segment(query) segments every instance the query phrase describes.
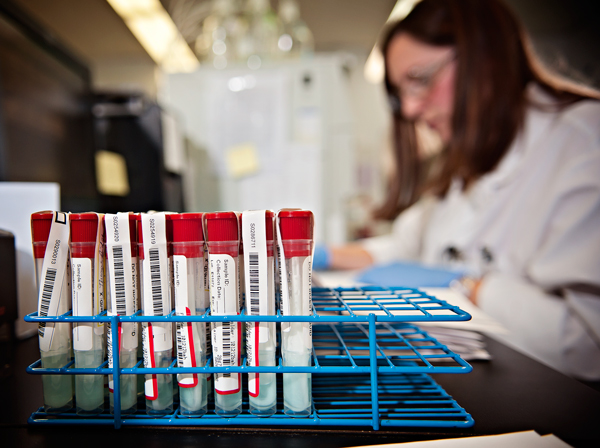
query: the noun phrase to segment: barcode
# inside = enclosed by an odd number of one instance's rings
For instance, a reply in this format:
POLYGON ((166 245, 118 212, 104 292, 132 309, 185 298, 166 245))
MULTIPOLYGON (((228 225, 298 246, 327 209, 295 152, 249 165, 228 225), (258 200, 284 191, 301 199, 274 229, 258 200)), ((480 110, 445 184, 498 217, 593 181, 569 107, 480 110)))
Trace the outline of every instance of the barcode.
POLYGON ((250 296, 250 315, 260 315, 260 299, 259 276, 259 255, 255 252, 250 252, 249 255, 249 268, 248 270, 249 274, 250 296))
POLYGON ((108 325, 107 334, 107 351, 108 367, 112 369, 112 335, 111 324, 109 321, 108 325))
POLYGON ((152 368, 149 348, 149 338, 153 336, 150 335, 150 324, 143 323, 142 332, 142 342, 143 360, 145 368, 152 368))
POLYGON ((288 280, 283 278, 282 271, 282 263, 286 262, 284 261, 282 252, 281 248, 278 243, 276 247, 277 253, 277 269, 281 298, 279 302, 279 306, 281 314, 285 315, 284 311, 283 300, 282 301, 283 295, 283 291, 284 287, 283 282, 288 280))
POLYGON ((117 315, 121 316, 126 315, 126 295, 125 280, 123 258, 123 246, 116 246, 112 248, 114 267, 115 287, 116 307, 117 315))
MULTIPOLYGON (((236 325, 235 321, 230 323, 223 323, 222 328, 222 346, 223 366, 232 366, 233 364, 231 358, 231 333, 232 325, 236 325)), ((222 377, 228 378, 231 377, 231 373, 223 373, 222 377)))
POLYGON ((185 338, 185 332, 187 323, 181 322, 177 322, 176 326, 177 330, 176 334, 177 336, 176 340, 177 344, 177 363, 178 367, 185 367, 184 363, 186 356, 186 348, 187 344, 185 338))
POLYGON ((56 268, 48 268, 46 272, 42 293, 42 301, 40 305, 40 316, 47 316, 48 314, 50 304, 56 278, 57 272, 56 268))
MULTIPOLYGON (((42 298, 40 306, 39 316, 48 316, 49 308, 56 278, 57 272, 56 268, 49 268, 46 270, 46 274, 42 291, 42 298)), ((41 322, 38 326, 38 335, 43 338, 45 333, 46 326, 46 322, 41 322)))
POLYGON ((210 324, 206 324, 205 326, 206 342, 206 349, 207 357, 211 355, 212 353, 212 346, 211 333, 211 329, 210 324))
POLYGON ((157 249, 150 249, 149 254, 151 281, 152 296, 154 315, 157 316, 162 316, 163 314, 162 291, 159 250, 157 249))

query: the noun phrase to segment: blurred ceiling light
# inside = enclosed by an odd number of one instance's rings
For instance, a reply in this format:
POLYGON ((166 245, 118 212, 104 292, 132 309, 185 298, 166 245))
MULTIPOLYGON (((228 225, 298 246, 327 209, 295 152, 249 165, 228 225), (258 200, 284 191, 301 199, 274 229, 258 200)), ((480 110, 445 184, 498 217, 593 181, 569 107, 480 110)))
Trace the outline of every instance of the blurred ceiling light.
POLYGON ((173 21, 162 5, 159 0, 107 0, 112 7, 117 12, 140 43, 156 63, 169 73, 188 72, 195 70, 199 64, 198 60, 181 35, 173 21))
MULTIPOLYGON (((367 81, 374 84, 378 84, 383 82, 385 73, 384 59, 377 43, 373 48, 364 66, 364 76, 367 81)), ((386 22, 386 24, 400 20, 407 16, 414 7, 420 0, 397 0, 395 5, 386 22)))

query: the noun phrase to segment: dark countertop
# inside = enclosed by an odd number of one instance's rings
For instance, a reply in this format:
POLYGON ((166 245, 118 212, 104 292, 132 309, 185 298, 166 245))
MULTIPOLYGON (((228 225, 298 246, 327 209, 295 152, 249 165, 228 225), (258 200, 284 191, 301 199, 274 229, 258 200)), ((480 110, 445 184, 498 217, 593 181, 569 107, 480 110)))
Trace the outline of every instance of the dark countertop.
POLYGON ((466 374, 436 374, 431 376, 476 420, 473 428, 386 428, 376 431, 363 427, 324 427, 298 428, 266 427, 124 427, 118 430, 105 426, 33 426, 27 424, 27 419, 42 403, 41 376, 25 374, 25 368, 38 358, 37 337, 15 343, 13 361, 10 368, 11 373, 0 378, 0 392, 5 405, 0 408, 0 430, 2 446, 48 447, 84 444, 88 447, 143 443, 144 448, 171 445, 181 447, 193 446, 246 447, 340 447, 495 434, 535 429, 540 434, 552 433, 575 447, 600 447, 600 392, 561 374, 511 349, 499 342, 485 338, 494 360, 487 362, 473 362, 473 372, 466 374))

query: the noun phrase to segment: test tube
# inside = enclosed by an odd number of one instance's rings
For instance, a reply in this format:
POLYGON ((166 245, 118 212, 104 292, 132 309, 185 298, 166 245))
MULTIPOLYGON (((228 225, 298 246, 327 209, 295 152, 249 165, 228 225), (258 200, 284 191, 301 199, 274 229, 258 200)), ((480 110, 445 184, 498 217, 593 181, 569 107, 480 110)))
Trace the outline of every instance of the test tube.
MULTIPOLYGON (((128 316, 137 313, 138 278, 137 233, 135 215, 129 213, 105 214, 104 219, 106 233, 107 279, 108 315, 128 316)), ((118 335, 119 364, 120 368, 132 368, 136 366, 139 341, 139 326, 137 322, 119 322, 118 335)), ((137 375, 120 375, 120 391, 121 413, 126 414, 136 413, 137 407, 137 375)), ((109 368, 113 368, 112 359, 112 332, 109 325, 107 336, 108 356, 109 368)), ((109 375, 109 394, 110 412, 114 414, 114 403, 113 376, 109 375)))
MULTIPOLYGON (((73 316, 92 316, 101 313, 103 306, 98 303, 101 285, 99 276, 103 274, 103 269, 99 270, 97 263, 104 263, 104 254, 98 257, 99 216, 95 213, 70 214, 71 234, 71 260, 73 316)), ((75 322, 73 330, 73 345, 76 368, 98 368, 103 362, 104 347, 103 334, 103 327, 93 322, 75 322)), ((84 415, 101 413, 104 407, 104 375, 95 375, 81 374, 76 376, 75 381, 76 413, 84 415)))
MULTIPOLYGON (((245 293, 245 276, 244 249, 243 240, 241 236, 242 222, 242 213, 236 212, 238 219, 238 227, 240 234, 239 241, 238 264, 238 295, 239 309, 242 310, 245 293)), ((246 331, 245 325, 241 325, 241 333, 240 358, 246 355, 246 331)))
MULTIPOLYGON (((240 313, 238 290, 238 266, 239 240, 238 219, 235 213, 230 212, 205 213, 207 247, 209 255, 210 291, 210 307, 212 316, 236 315, 240 313)), ((213 363, 215 367, 240 366, 241 322, 212 322, 212 341, 213 363)), ((238 415, 241 411, 242 404, 241 383, 241 374, 227 372, 214 374, 215 400, 215 412, 224 417, 232 417, 238 415)))
MULTIPOLYGON (((173 275, 175 306, 176 316, 192 316, 204 314, 206 310, 204 276, 204 242, 201 213, 184 213, 171 215, 173 228, 173 275)), ((177 322, 177 367, 204 367, 206 363, 206 324, 202 322, 177 322)), ((192 374, 178 374, 177 379, 180 390, 180 415, 187 417, 197 417, 206 413, 207 403, 207 392, 206 375, 194 373, 192 374)))
MULTIPOLYGON (((70 228, 67 214, 58 212, 42 212, 31 214, 31 221, 33 249, 39 297, 38 312, 39 316, 58 316, 67 312, 71 307, 70 271, 68 263, 68 244, 70 228)), ((71 360, 71 325, 66 322, 60 323, 48 322, 39 324, 39 337, 41 364, 43 368, 62 368, 71 360)), ((49 413, 59 413, 71 409, 73 405, 73 384, 71 375, 42 375, 44 410, 49 413)))
MULTIPOLYGON (((142 311, 145 316, 167 316, 172 310, 168 274, 168 264, 166 218, 165 213, 143 214, 138 222, 138 252, 140 267, 140 285, 142 304, 142 311)), ((143 337, 144 367, 149 368, 169 367, 172 361, 173 340, 172 336, 172 324, 168 322, 151 322, 143 324, 143 337)), ((163 415, 173 411, 173 393, 172 374, 147 374, 145 380, 146 412, 150 415, 163 415)))
MULTIPOLYGON (((304 210, 282 210, 278 214, 281 257, 280 261, 281 274, 281 311, 283 316, 312 316, 311 282, 312 268, 313 218, 312 212, 304 210)), ((283 366, 311 366, 312 338, 312 328, 310 322, 281 322, 283 366)), ((298 417, 310 415, 312 406, 311 373, 283 373, 284 412, 288 415, 298 417)))
MULTIPOLYGON (((244 212, 242 216, 242 232, 245 248, 245 286, 246 314, 251 315, 275 315, 275 309, 274 252, 273 248, 274 222, 274 213, 268 210, 244 212)), ((249 366, 275 366, 275 353, 276 349, 275 338, 276 322, 247 322, 247 361, 249 366)), ((250 411, 253 415, 264 416, 273 415, 276 411, 277 389, 275 372, 248 373, 249 405, 250 411)))
MULTIPOLYGON (((142 310, 141 294, 141 276, 140 265, 141 267, 140 258, 144 255, 140 253, 140 246, 139 242, 141 237, 141 214, 137 213, 133 213, 133 218, 135 222, 136 239, 135 250, 136 257, 135 260, 137 264, 135 272, 137 277, 134 283, 136 286, 136 292, 135 296, 136 302, 136 310, 142 310)), ((138 324, 138 341, 137 358, 143 360, 144 355, 143 352, 143 333, 142 328, 143 324, 138 324)), ((141 375, 137 374, 137 395, 139 399, 145 396, 145 375, 141 375)), ((133 253, 133 247, 132 249, 132 255, 133 253)))

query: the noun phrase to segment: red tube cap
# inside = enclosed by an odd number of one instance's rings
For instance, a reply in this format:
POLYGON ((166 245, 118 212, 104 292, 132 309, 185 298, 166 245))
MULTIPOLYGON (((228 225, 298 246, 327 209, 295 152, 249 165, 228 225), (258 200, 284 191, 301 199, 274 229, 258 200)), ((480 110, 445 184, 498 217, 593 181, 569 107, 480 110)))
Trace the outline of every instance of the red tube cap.
POLYGON ((141 214, 134 214, 134 219, 137 224, 137 241, 138 255, 139 259, 143 259, 144 257, 143 246, 143 240, 142 223, 141 214))
POLYGON ((93 244, 79 247, 72 245, 75 243, 95 243, 97 235, 99 222, 97 213, 82 213, 80 214, 71 214, 70 217, 71 232, 72 256, 82 258, 94 258, 95 245, 93 244))
POLYGON ((311 211, 305 210, 284 210, 279 212, 281 236, 283 240, 290 239, 313 239, 313 215, 311 211))
POLYGON ((270 241, 274 239, 274 231, 273 220, 275 216, 274 212, 270 210, 266 210, 265 214, 266 220, 266 237, 267 241, 270 241))
POLYGON ((173 242, 200 242, 204 241, 202 224, 203 214, 201 213, 182 213, 175 215, 171 215, 173 230, 173 242))
POLYGON ((233 212, 215 212, 213 213, 207 213, 203 216, 206 221, 206 240, 211 242, 226 241, 236 241, 239 239, 238 230, 238 220, 237 215, 233 212))
POLYGON ((45 243, 43 244, 34 245, 34 258, 44 258, 45 252, 53 217, 53 212, 41 212, 39 213, 33 213, 31 216, 32 242, 35 243, 45 243))
POLYGON ((311 211, 305 210, 283 210, 278 213, 282 241, 286 258, 298 256, 311 256, 313 233, 313 215, 311 211))

